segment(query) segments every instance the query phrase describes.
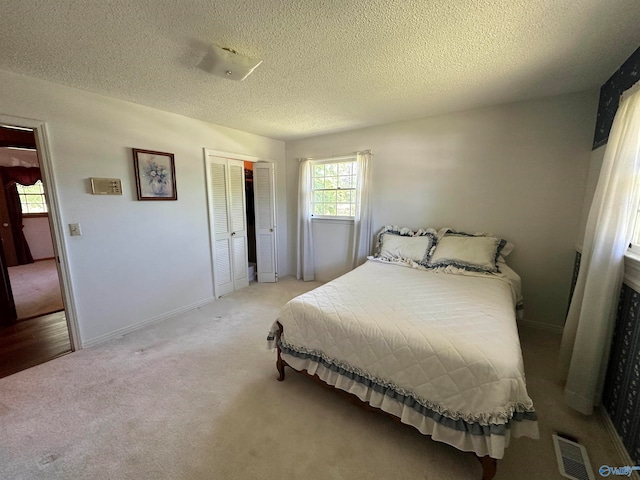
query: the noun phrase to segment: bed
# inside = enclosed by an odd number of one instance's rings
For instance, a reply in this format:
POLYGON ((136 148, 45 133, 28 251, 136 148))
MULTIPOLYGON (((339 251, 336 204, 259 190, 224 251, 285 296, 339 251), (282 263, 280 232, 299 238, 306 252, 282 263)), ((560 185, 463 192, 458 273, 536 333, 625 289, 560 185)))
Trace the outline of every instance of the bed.
POLYGON ((432 437, 463 451, 475 453, 483 466, 483 480, 488 480, 495 475, 497 459, 502 458, 512 436, 538 437, 537 415, 526 388, 523 362, 516 322, 517 311, 521 304, 520 277, 503 261, 511 247, 508 242, 483 234, 463 234, 447 229, 414 231, 388 226, 379 235, 376 255, 358 268, 286 303, 272 326, 267 339, 270 347, 277 349, 278 380, 283 380, 285 365, 317 378, 327 385, 357 397, 360 402, 380 410, 432 437))

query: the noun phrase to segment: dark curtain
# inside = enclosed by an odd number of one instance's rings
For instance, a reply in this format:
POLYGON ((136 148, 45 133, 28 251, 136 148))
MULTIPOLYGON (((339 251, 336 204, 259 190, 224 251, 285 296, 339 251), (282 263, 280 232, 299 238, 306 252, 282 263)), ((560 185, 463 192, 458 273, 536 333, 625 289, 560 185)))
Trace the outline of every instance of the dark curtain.
POLYGON ((29 186, 34 184, 42 178, 40 168, 34 167, 0 167, 0 171, 2 178, 2 182, 5 187, 11 184, 19 183, 22 185, 29 186))
POLYGON ((22 265, 34 262, 30 249, 23 232, 22 215, 22 208, 16 184, 19 183, 26 186, 35 184, 41 177, 40 168, 14 167, 0 167, 0 178, 2 181, 12 232, 18 263, 22 265))

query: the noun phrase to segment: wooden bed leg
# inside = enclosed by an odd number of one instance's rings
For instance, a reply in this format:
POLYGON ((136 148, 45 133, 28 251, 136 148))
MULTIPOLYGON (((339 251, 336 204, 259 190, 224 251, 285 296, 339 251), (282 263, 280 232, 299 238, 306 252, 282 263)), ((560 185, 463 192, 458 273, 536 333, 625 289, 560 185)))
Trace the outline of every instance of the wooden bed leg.
POLYGON ((279 347, 278 346, 277 353, 277 364, 276 362, 277 369, 279 373, 278 381, 283 381, 285 378, 285 369, 284 371, 285 364, 281 357, 281 352, 279 347))
MULTIPOLYGON (((279 373, 278 381, 283 381, 285 378, 285 363, 281 357, 281 350, 279 345, 277 345, 277 359, 276 366, 279 373)), ((282 334, 283 330, 283 326, 278 322, 278 330, 276 334, 276 339, 279 340, 282 334)))
POLYGON ((496 473, 497 469, 497 460, 487 455, 482 457, 476 456, 476 457, 481 464, 483 469, 482 476, 482 480, 489 480, 493 479, 496 473))

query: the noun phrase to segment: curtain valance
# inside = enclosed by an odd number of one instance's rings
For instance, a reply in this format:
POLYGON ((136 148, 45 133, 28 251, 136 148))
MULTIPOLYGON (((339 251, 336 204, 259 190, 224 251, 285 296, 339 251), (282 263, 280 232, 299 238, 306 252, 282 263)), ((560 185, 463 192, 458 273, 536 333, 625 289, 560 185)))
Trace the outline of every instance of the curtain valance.
POLYGON ((27 186, 35 184, 38 181, 42 179, 41 171, 40 168, 24 167, 0 167, 0 176, 2 179, 3 186, 6 187, 16 183, 27 186))

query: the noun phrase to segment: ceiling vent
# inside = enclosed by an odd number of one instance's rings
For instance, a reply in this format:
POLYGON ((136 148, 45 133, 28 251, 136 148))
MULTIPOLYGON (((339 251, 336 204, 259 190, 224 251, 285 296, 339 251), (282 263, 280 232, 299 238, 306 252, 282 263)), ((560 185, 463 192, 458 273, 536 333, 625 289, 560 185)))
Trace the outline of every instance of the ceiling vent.
POLYGON ((211 45, 207 53, 198 66, 203 70, 209 73, 228 79, 240 81, 244 80, 256 67, 262 63, 262 61, 253 59, 239 54, 234 50, 211 45))
POLYGON ((558 465, 561 475, 567 478, 575 480, 595 480, 594 476, 585 447, 577 443, 554 434, 552 435, 556 453, 558 465))

